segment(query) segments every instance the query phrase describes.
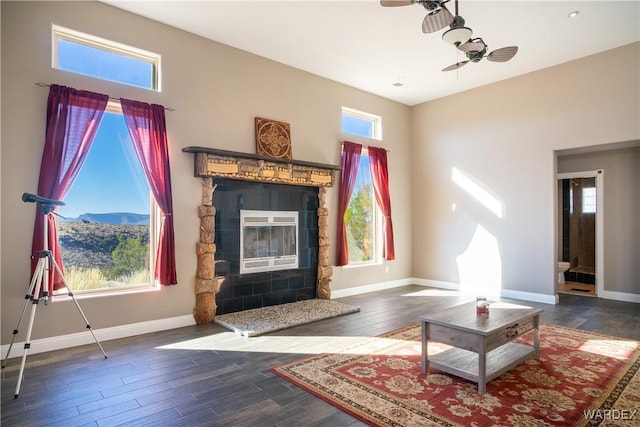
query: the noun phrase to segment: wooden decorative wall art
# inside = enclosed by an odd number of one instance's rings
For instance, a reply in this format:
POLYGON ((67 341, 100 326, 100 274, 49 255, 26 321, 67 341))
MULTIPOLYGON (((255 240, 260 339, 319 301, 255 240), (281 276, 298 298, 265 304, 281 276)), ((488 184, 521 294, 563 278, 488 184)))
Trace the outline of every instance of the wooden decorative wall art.
POLYGON ((286 123, 258 117, 255 117, 256 153, 261 156, 279 159, 292 159, 290 124, 286 123))

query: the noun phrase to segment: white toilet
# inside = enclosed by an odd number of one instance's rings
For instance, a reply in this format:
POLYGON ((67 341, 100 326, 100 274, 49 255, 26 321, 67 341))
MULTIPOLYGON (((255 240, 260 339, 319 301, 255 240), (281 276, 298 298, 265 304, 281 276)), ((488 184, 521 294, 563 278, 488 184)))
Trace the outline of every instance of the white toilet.
POLYGON ((558 271, 558 284, 565 284, 565 281, 564 272, 568 270, 571 266, 570 262, 558 261, 557 269, 558 271))

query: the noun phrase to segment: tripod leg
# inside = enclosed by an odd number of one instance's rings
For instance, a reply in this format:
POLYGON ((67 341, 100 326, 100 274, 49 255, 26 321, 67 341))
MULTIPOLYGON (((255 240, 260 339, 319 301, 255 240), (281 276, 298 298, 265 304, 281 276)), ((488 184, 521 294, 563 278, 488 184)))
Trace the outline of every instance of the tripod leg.
POLYGON ((35 278, 35 285, 32 304, 24 347, 24 350, 21 361, 14 398, 18 398, 19 393, 23 377, 27 355, 30 347, 30 343, 34 320, 35 318, 37 306, 40 299, 39 297, 44 274, 48 274, 45 267, 47 260, 46 258, 40 258, 38 262, 34 276, 35 278))
POLYGON ((34 295, 34 290, 36 283, 37 278, 42 276, 39 276, 39 269, 43 267, 42 263, 38 263, 35 270, 27 292, 25 295, 25 302, 22 309, 16 328, 13 330, 13 334, 10 345, 7 351, 5 358, 2 363, 2 368, 5 367, 8 359, 16 337, 19 332, 20 326, 30 300, 34 295))
MULTIPOLYGON (((91 327, 88 320, 85 315, 73 293, 70 289, 68 294, 72 299, 75 305, 83 319, 85 323, 86 327, 90 332, 96 344, 97 344, 106 360, 107 356, 101 344, 98 340, 91 327)), ((50 259, 51 263, 54 267, 59 275, 62 279, 68 290, 69 287, 64 276, 55 259, 51 255, 50 259)))

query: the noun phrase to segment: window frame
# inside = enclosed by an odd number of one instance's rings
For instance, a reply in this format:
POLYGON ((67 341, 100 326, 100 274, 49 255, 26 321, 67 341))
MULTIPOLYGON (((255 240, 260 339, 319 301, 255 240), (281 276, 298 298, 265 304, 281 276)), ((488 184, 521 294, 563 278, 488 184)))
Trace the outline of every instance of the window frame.
MULTIPOLYGON (((363 261, 353 261, 350 256, 348 263, 342 267, 344 268, 352 268, 365 267, 375 265, 379 265, 383 263, 382 250, 381 242, 383 241, 383 233, 382 214, 377 202, 372 187, 372 194, 371 194, 373 213, 373 221, 372 240, 373 252, 371 260, 363 261)), ((369 156, 367 147, 362 147, 361 156, 369 156)), ((348 230, 349 226, 345 222, 345 226, 347 230, 347 235, 350 234, 348 230)), ((370 182, 373 187, 373 178, 371 175, 370 182)), ((358 173, 360 173, 362 165, 360 163, 358 173)), ((370 169, 368 169, 369 175, 371 174, 370 169)), ((352 202, 350 197, 349 204, 352 202)))
MULTIPOLYGON (((62 296, 67 295, 71 292, 76 296, 83 298, 90 297, 95 297, 111 295, 117 295, 125 293, 133 293, 159 290, 160 286, 159 281, 154 277, 157 249, 159 242, 160 226, 162 222, 162 213, 150 189, 149 206, 149 282, 145 283, 135 284, 114 288, 105 288, 82 290, 71 290, 67 287, 54 292, 54 295, 62 296)), ((110 99, 104 112, 107 113, 123 115, 122 107, 118 99, 110 99)))
POLYGON ((154 91, 161 92, 161 55, 153 52, 116 42, 89 34, 70 29, 54 24, 52 24, 52 67, 59 70, 87 76, 126 85, 154 91), (151 87, 146 87, 132 84, 99 76, 77 72, 60 68, 59 63, 59 40, 63 40, 80 45, 130 58, 150 64, 152 72, 151 81, 151 87))
POLYGON ((382 120, 381 116, 376 115, 348 107, 342 106, 341 113, 341 129, 342 133, 360 136, 365 138, 372 139, 380 141, 382 140, 382 120), (342 126, 342 120, 344 116, 348 116, 354 118, 370 122, 372 127, 372 136, 365 135, 358 133, 346 132, 342 126))

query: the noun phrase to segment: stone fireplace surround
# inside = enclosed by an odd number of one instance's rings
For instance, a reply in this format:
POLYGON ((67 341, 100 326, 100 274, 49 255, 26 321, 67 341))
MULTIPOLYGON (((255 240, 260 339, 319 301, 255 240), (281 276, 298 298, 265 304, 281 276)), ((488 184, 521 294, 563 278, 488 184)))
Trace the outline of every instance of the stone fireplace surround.
MULTIPOLYGON (((317 272, 315 279, 315 298, 330 299, 331 293, 330 285, 333 272, 328 256, 330 244, 328 233, 328 211, 326 207, 326 189, 334 185, 334 171, 341 170, 339 166, 292 160, 270 158, 252 154, 201 147, 186 147, 181 151, 194 154, 194 176, 202 180, 202 198, 198 213, 200 220, 200 239, 196 245, 197 267, 195 282, 196 303, 193 314, 197 324, 212 323, 217 310, 216 295, 224 284, 226 277, 216 274, 216 249, 215 237, 216 233, 214 195, 218 182, 229 180, 237 180, 258 183, 312 187, 317 189, 317 225, 317 272)), ((306 288, 310 273, 303 271, 302 283, 294 284, 292 288, 306 288)), ((288 301, 292 293, 278 301, 271 296, 267 297, 267 304, 275 304, 288 301)), ((310 298, 308 287, 299 294, 300 299, 310 298)), ((231 304, 224 311, 233 310, 239 306, 231 304)), ((250 304, 256 305, 255 299, 249 298, 250 304)), ((225 269, 218 265, 218 273, 225 269)))

